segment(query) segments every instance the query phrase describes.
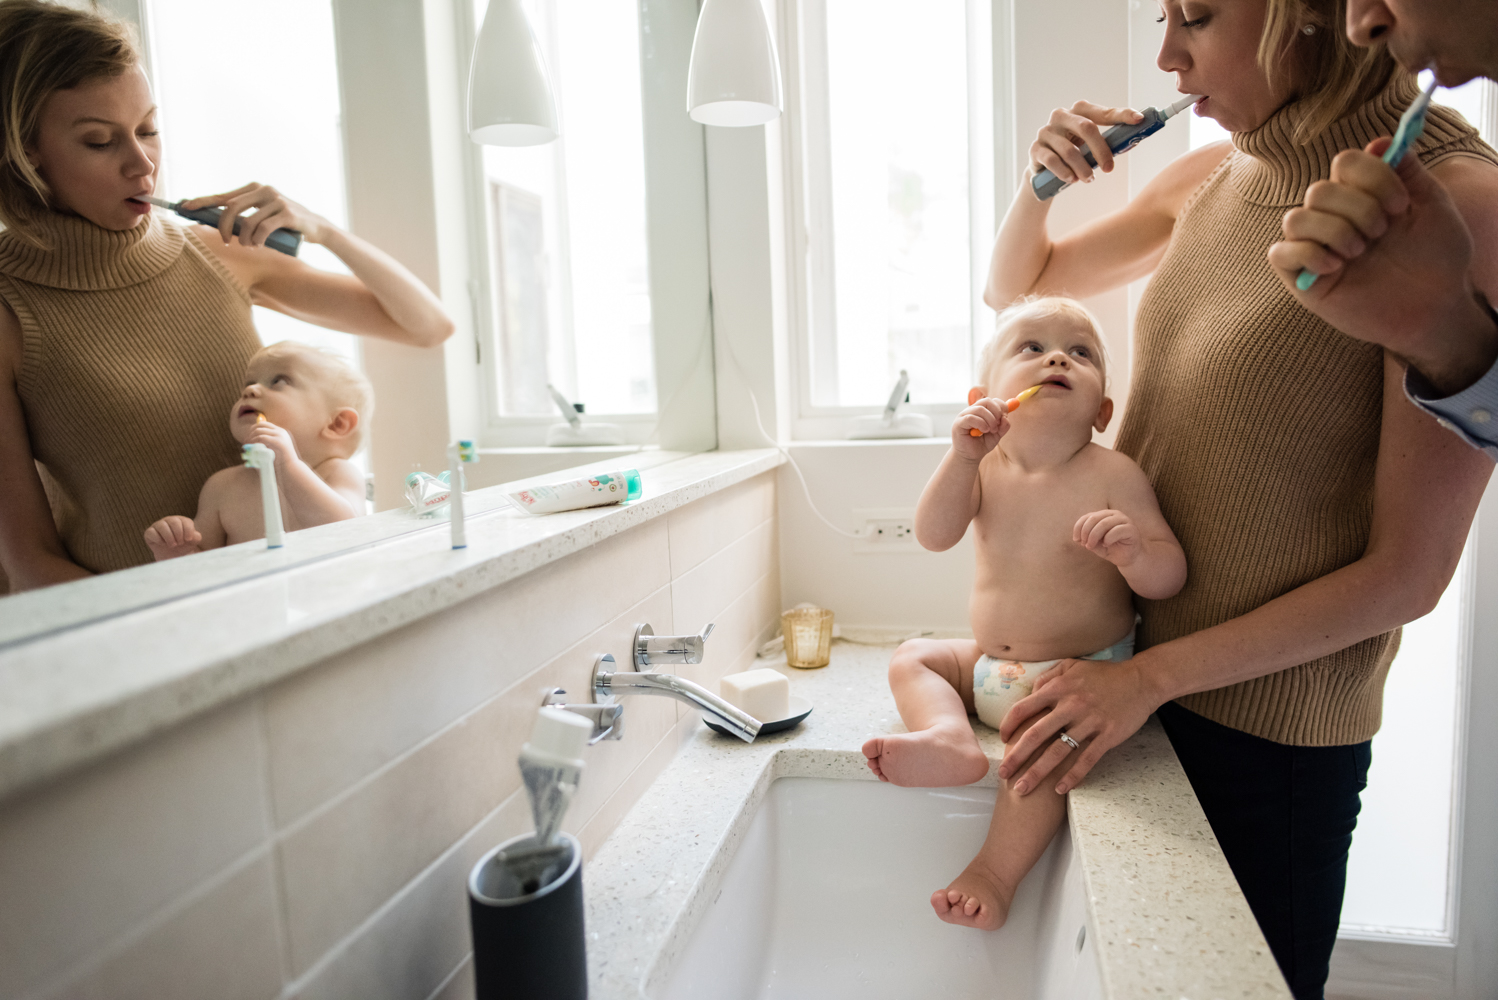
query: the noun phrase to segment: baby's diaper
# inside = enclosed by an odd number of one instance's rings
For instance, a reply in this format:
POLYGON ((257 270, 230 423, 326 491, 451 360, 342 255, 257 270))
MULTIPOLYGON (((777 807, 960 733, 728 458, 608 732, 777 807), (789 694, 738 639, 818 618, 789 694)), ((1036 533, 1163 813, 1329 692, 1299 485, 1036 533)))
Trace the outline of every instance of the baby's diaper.
MULTIPOLYGON (((1031 693, 1034 679, 1061 659, 1028 662, 996 659, 985 654, 979 658, 974 668, 973 689, 976 712, 981 721, 997 730, 1009 709, 1013 704, 1031 693)), ((1136 633, 1132 629, 1125 638, 1103 650, 1077 659, 1112 662, 1123 662, 1133 657, 1136 633)))

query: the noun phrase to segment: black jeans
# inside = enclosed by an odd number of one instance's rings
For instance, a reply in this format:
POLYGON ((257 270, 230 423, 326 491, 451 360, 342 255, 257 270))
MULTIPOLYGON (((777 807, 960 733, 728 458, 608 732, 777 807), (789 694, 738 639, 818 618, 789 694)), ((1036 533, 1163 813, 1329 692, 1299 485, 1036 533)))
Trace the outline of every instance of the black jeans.
POLYGON ((1296 1000, 1323 1000, 1331 953, 1335 944, 1345 884, 1347 859, 1371 759, 1371 742, 1331 747, 1302 747, 1280 744, 1221 725, 1169 702, 1157 712, 1247 901, 1296 1000))

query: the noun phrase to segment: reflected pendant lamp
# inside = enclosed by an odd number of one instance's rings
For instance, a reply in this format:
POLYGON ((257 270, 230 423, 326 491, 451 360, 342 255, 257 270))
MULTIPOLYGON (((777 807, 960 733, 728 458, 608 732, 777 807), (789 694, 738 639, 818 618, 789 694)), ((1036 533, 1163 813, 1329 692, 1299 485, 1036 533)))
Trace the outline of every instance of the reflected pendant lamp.
POLYGON ((475 45, 471 64, 468 97, 468 132, 475 143, 499 146, 530 146, 552 142, 559 134, 555 102, 538 43, 519 0, 491 0, 475 45))
POLYGON ((760 0, 704 0, 694 38, 688 74, 688 111, 691 118, 702 124, 722 126, 748 126, 764 124, 778 117, 782 109, 781 79, 774 41, 760 0))

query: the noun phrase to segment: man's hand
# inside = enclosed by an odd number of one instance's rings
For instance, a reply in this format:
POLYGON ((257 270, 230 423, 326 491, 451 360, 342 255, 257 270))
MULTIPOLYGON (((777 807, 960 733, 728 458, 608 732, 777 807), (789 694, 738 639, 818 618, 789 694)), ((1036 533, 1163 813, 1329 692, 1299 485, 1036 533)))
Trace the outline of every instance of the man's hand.
POLYGON ((202 536, 197 530, 192 519, 178 515, 171 515, 155 522, 144 532, 144 538, 156 561, 162 561, 198 552, 202 536))
POLYGON ((1473 253, 1472 237, 1448 192, 1412 154, 1403 158, 1396 173, 1379 158, 1391 141, 1383 137, 1361 151, 1345 150, 1333 160, 1330 180, 1315 183, 1308 190, 1305 205, 1287 212, 1283 222, 1285 240, 1270 247, 1267 258, 1288 289, 1310 310, 1347 335, 1381 345, 1414 367, 1445 396, 1460 391, 1479 379, 1498 358, 1498 328, 1477 301, 1469 274, 1473 253), (1320 276, 1309 291, 1300 292, 1294 283, 1303 268, 1320 276))
POLYGON ((1083 515, 1074 526, 1074 541, 1121 569, 1132 565, 1142 550, 1140 534, 1137 525, 1125 514, 1119 510, 1105 509, 1083 515))

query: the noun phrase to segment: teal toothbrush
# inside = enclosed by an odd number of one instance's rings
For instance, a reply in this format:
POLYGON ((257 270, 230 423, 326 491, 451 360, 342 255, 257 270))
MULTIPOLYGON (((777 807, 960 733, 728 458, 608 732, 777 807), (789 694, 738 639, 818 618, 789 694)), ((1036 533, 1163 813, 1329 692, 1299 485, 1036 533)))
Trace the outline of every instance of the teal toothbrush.
MULTIPOLYGON (((1402 116, 1392 141, 1381 159, 1392 168, 1397 168, 1406 153, 1422 135, 1425 124, 1427 110, 1437 83, 1433 76, 1429 85, 1412 103, 1402 116)), ((1319 275, 1303 269, 1296 279, 1296 287, 1302 291, 1310 290, 1319 275)))

